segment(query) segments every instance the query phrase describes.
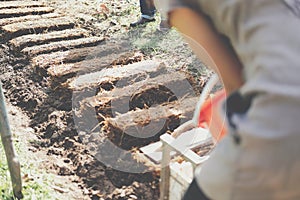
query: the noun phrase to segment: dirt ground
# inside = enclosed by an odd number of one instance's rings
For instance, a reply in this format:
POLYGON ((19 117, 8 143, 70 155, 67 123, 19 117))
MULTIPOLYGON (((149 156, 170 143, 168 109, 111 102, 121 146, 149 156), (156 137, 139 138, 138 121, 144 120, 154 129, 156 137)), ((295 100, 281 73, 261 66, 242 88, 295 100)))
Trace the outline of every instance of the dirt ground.
MULTIPOLYGON (((21 138, 28 142, 28 154, 35 158, 38 166, 48 173, 55 174, 54 189, 58 191, 60 199, 101 199, 110 200, 137 199, 142 200, 159 199, 159 177, 156 172, 145 170, 145 173, 129 173, 116 170, 102 163, 91 154, 91 147, 83 144, 82 139, 77 131, 73 120, 72 109, 72 94, 60 88, 53 89, 53 85, 49 86, 49 80, 32 70, 26 57, 21 55, 16 55, 4 44, 0 44, 0 77, 5 91, 5 95, 9 102, 11 125, 16 133, 21 133, 21 138)), ((79 20, 78 25, 92 31, 94 35, 107 38, 116 37, 124 37, 128 39, 128 35, 133 34, 129 39, 138 41, 137 47, 142 51, 144 58, 149 58, 163 60, 171 66, 189 71, 199 84, 205 81, 209 73, 203 72, 205 76, 199 77, 199 71, 194 67, 201 65, 192 54, 185 43, 181 42, 166 50, 154 43, 165 37, 164 33, 157 32, 156 28, 159 23, 159 16, 155 23, 150 24, 147 30, 138 29, 134 30, 130 29, 129 23, 137 19, 139 12, 138 1, 112 0, 103 0, 102 2, 108 9, 100 9, 98 1, 80 0, 40 0, 62 12, 79 20), (143 39, 151 41, 146 46, 142 43, 143 39), (155 48, 160 48, 156 52, 155 48)), ((93 140, 92 136, 88 139, 93 140)))

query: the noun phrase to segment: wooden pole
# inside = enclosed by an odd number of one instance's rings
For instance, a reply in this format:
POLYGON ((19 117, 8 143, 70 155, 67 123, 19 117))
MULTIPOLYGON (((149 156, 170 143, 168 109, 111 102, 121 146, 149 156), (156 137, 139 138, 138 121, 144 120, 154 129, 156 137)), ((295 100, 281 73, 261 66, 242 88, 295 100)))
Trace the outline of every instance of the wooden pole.
POLYGON ((2 89, 2 85, 0 82, 0 131, 2 142, 6 156, 10 173, 12 182, 13 192, 16 198, 20 199, 23 198, 22 191, 22 185, 20 168, 20 164, 17 158, 13 147, 11 131, 10 130, 5 104, 4 97, 2 89))
POLYGON ((166 144, 163 140, 162 142, 162 159, 161 163, 160 182, 160 200, 169 200, 170 184, 170 168, 169 163, 170 165, 171 155, 170 157, 171 150, 168 144, 166 144))

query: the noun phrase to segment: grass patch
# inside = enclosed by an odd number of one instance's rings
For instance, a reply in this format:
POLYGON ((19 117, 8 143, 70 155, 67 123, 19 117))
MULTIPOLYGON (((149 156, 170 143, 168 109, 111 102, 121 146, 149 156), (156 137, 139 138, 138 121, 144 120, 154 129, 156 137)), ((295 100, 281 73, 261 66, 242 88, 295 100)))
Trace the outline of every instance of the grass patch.
MULTIPOLYGON (((54 191, 50 189, 50 186, 46 183, 51 183, 52 179, 51 175, 44 173, 40 172, 33 159, 29 158, 25 144, 17 141, 14 142, 16 152, 17 152, 21 165, 21 173, 23 185, 23 189, 22 191, 24 196, 24 200, 42 200, 46 199, 53 200, 58 200, 54 191)), ((0 200, 16 200, 13 196, 12 186, 9 172, 5 154, 2 143, 1 138, 0 139, 0 200)))

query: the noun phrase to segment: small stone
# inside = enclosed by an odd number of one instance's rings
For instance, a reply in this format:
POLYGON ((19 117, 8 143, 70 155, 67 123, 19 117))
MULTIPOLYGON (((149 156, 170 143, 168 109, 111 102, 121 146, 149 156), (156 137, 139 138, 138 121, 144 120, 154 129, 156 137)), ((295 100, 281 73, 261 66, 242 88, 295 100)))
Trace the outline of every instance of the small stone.
POLYGON ((126 195, 125 191, 126 192, 125 190, 122 190, 120 194, 120 197, 125 197, 126 195))
POLYGON ((130 198, 134 199, 138 199, 137 196, 133 195, 129 195, 130 198))

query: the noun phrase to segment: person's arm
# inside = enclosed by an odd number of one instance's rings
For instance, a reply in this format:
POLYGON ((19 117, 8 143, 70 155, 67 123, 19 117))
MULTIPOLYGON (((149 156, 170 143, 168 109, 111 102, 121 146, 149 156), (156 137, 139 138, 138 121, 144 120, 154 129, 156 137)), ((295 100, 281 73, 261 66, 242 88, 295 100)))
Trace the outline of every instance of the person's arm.
POLYGON ((228 94, 236 90, 243 84, 242 71, 242 66, 234 52, 222 39, 220 35, 215 30, 213 26, 207 18, 202 14, 194 11, 188 8, 182 7, 174 10, 169 13, 169 20, 170 24, 178 29, 184 36, 197 56, 208 66, 212 68, 216 73, 218 73, 223 82, 225 88, 228 94))

